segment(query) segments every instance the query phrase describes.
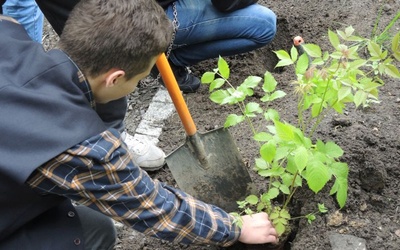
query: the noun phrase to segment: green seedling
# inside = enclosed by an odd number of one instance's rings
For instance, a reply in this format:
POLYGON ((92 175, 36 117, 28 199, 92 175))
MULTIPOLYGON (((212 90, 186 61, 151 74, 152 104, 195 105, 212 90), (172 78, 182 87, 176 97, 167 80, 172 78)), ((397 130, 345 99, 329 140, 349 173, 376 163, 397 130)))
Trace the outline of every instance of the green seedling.
MULTIPOLYGON (((384 83, 382 76, 400 78, 400 73, 393 61, 400 61, 400 32, 393 36, 390 48, 386 48, 375 39, 369 39, 356 36, 351 26, 343 30, 328 31, 329 42, 332 46, 332 50, 323 52, 317 44, 301 44, 303 53, 293 46, 289 52, 281 50, 275 52, 279 60, 277 67, 294 67, 295 76, 291 83, 297 96, 297 124, 293 125, 281 119, 279 112, 271 107, 275 99, 285 98, 286 93, 278 88, 278 84, 272 73, 267 71, 263 77, 249 75, 237 88, 229 81, 230 71, 228 64, 221 56, 218 61, 218 67, 212 71, 204 73, 201 80, 203 84, 209 84, 210 100, 221 105, 238 105, 240 112, 229 114, 224 125, 227 128, 245 122, 251 129, 253 138, 259 145, 258 156, 255 160, 254 170, 266 180, 262 193, 250 195, 243 201, 238 201, 239 214, 249 214, 262 211, 267 212, 280 236, 287 230, 290 217, 288 206, 296 191, 305 185, 317 195, 329 182, 333 182, 329 194, 334 196, 340 208, 344 207, 347 199, 349 166, 340 160, 344 152, 334 141, 323 141, 315 137, 314 133, 328 112, 342 113, 350 105, 363 108, 378 102, 378 90, 384 83), (256 89, 264 91, 262 97, 257 101, 247 101, 254 93, 256 89), (253 119, 262 117, 263 125, 256 129, 253 119), (367 55, 360 56, 359 51, 368 51, 367 55)), ((310 222, 315 219, 316 214, 326 212, 326 208, 320 204, 318 212, 302 216, 310 222)))

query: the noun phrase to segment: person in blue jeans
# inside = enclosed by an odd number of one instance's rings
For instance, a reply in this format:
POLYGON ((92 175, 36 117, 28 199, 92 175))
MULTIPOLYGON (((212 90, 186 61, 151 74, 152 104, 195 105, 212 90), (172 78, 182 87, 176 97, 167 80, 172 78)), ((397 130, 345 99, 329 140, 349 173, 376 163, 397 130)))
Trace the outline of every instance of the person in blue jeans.
POLYGON ((2 7, 3 13, 8 16, 12 17, 18 21, 24 27, 31 39, 42 44, 43 24, 44 20, 44 16, 40 9, 34 0, 7 0, 2 7))
POLYGON ((276 14, 268 8, 256 3, 258 0, 159 0, 157 1, 165 10, 167 15, 173 23, 175 27, 175 35, 169 55, 169 61, 182 91, 185 92, 194 92, 200 87, 200 80, 196 77, 190 74, 187 67, 194 65, 202 61, 220 56, 231 56, 251 51, 262 47, 270 43, 273 39, 276 33, 276 14))

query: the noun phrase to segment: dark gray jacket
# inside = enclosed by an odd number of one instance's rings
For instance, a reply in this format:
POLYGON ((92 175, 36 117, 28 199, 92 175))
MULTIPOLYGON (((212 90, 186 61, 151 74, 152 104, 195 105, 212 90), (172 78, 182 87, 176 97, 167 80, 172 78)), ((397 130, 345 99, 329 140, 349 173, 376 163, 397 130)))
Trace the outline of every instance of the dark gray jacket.
POLYGON ((56 50, 45 52, 40 44, 31 41, 22 26, 8 21, 0 21, 0 216, 0 249, 82 249, 82 244, 75 245, 80 239, 83 243, 80 223, 78 216, 71 216, 74 209, 69 200, 63 197, 52 195, 40 195, 36 193, 25 183, 34 170, 62 152, 80 142, 90 137, 100 133, 106 129, 100 118, 91 107, 80 86, 76 67, 62 51, 56 50))

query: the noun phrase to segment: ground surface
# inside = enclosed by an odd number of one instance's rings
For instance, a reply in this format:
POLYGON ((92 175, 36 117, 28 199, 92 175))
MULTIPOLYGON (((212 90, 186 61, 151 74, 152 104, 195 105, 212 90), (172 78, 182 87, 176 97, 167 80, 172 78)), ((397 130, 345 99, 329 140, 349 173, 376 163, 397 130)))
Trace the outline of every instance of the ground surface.
MULTIPOLYGON (((352 235, 365 239, 367 244, 367 249, 400 249, 399 181, 400 173, 400 84, 398 80, 385 79, 387 84, 380 88, 380 104, 375 104, 369 108, 356 110, 352 107, 348 108, 343 115, 328 115, 315 136, 325 140, 333 140, 344 149, 345 153, 341 160, 348 163, 350 168, 348 200, 347 205, 340 212, 333 198, 328 195, 329 189, 324 190, 316 196, 308 191, 299 191, 296 199, 299 209, 298 214, 306 214, 313 211, 317 203, 324 203, 330 211, 326 215, 320 216, 310 225, 304 220, 296 221, 296 229, 289 245, 293 250, 316 249, 331 249, 329 235, 334 232, 352 235)), ((269 1, 261 0, 260 3, 269 7, 277 14, 279 21, 277 37, 271 45, 247 54, 226 58, 231 68, 232 82, 240 83, 248 75, 263 75, 266 70, 272 71, 277 59, 273 55, 272 50, 287 49, 291 46, 291 39, 296 35, 300 35, 311 43, 319 44, 323 49, 327 47, 327 29, 337 30, 352 25, 361 36, 370 36, 379 10, 383 5, 383 10, 380 23, 382 27, 388 24, 389 20, 394 17, 400 8, 400 0, 379 1, 375 0, 307 0, 301 1, 293 0, 269 1)), ((184 95, 186 101, 199 131, 204 132, 223 125, 226 115, 232 112, 232 108, 220 107, 210 101, 207 87, 203 85, 197 93, 184 95)), ((143 236, 123 227, 119 227, 119 241, 115 249, 185 249, 189 250, 210 249, 222 249, 210 246, 182 246, 143 236)), ((130 132, 134 132, 136 127, 158 87, 151 82, 143 85, 130 96, 130 108, 127 118, 127 127, 130 132)), ((279 88, 289 94, 289 98, 276 103, 275 107, 286 121, 295 122, 294 112, 296 107, 295 98, 290 98, 293 93, 289 83, 293 76, 291 70, 273 73, 279 84, 279 88)), ((168 153, 184 143, 185 135, 177 115, 173 115, 166 123, 158 145, 168 153)), ((249 137, 249 131, 244 127, 230 129, 244 160, 248 164, 250 172, 257 153, 256 147, 249 137)), ((150 174, 154 177, 175 186, 174 180, 166 165, 160 170, 150 174)), ((216 67, 216 60, 210 60, 191 68, 197 76, 216 67)), ((398 32, 400 27, 398 22, 393 30, 398 32)), ((53 38, 49 34, 50 44, 53 38)))

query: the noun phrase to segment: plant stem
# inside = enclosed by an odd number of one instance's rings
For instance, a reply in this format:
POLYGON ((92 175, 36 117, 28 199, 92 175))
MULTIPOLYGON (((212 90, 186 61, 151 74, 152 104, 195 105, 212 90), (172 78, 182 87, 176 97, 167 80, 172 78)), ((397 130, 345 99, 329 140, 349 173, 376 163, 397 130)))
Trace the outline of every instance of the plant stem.
MULTIPOLYGON (((304 216, 299 216, 291 218, 288 220, 293 220, 305 218, 307 217, 303 215, 304 216)), ((314 212, 314 213, 307 214, 307 216, 310 215, 314 215, 318 214, 314 212)))
MULTIPOLYGON (((255 135, 257 134, 257 132, 250 118, 251 117, 246 116, 245 111, 245 109, 246 105, 244 101, 241 101, 236 104, 239 106, 240 111, 243 115, 251 130, 254 136, 255 135)), ((222 77, 225 81, 231 88, 235 89, 235 87, 227 80, 229 79, 223 78, 218 72, 218 75, 222 77)), ((261 145, 259 141, 258 140, 257 142, 260 147, 261 145)))
POLYGON ((296 173, 294 175, 292 182, 290 186, 290 193, 283 206, 284 210, 286 208, 291 199, 295 192, 297 188, 294 187, 295 181, 297 177, 297 176, 299 173, 299 171, 296 171, 296 173))
POLYGON ((302 108, 304 105, 304 95, 302 95, 298 102, 298 107, 297 105, 298 113, 298 124, 304 134, 305 134, 305 126, 303 114, 302 108))

